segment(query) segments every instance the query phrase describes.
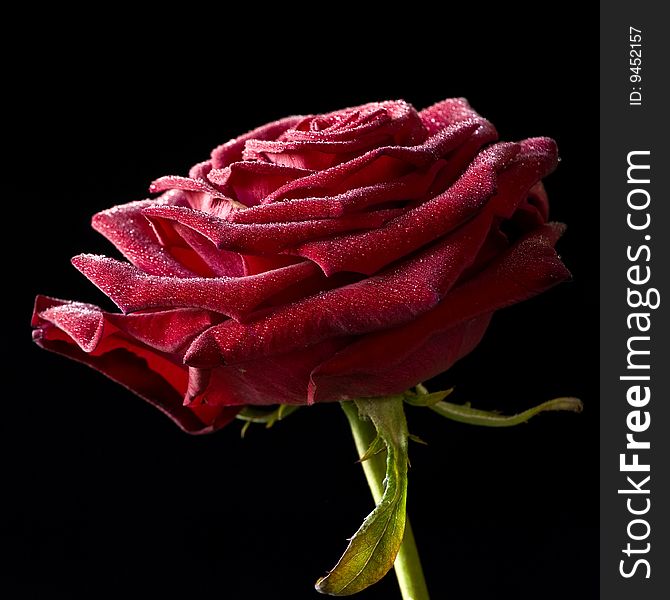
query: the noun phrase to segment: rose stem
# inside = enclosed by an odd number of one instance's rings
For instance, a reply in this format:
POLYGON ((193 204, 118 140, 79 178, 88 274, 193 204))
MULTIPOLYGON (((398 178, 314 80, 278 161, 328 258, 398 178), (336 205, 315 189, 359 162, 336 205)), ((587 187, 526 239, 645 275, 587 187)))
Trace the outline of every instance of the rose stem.
MULTIPOLYGON (((409 517, 407 517, 402 545, 394 563, 394 568, 403 600, 429 600, 429 595, 409 517)), ((349 422, 359 457, 363 456, 376 436, 376 431, 372 423, 359 417, 358 410, 353 402, 341 402, 342 406, 349 422)), ((383 451, 362 462, 364 472, 375 503, 378 504, 383 494, 383 482, 385 475, 385 457, 383 451)))

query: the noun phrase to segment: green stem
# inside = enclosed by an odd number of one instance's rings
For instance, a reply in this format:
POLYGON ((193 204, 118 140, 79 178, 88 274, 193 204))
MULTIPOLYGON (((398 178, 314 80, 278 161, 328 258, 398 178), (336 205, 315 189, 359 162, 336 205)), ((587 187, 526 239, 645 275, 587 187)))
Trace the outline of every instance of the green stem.
MULTIPOLYGON (((403 600, 430 600, 415 540, 409 519, 407 517, 402 545, 394 563, 394 568, 403 600)), ((359 417, 358 410, 353 402, 341 402, 342 406, 349 422, 359 456, 364 455, 377 435, 375 428, 372 423, 359 417)), ((369 458, 361 463, 375 503, 378 504, 383 494, 383 482, 386 470, 384 454, 383 452, 369 458)))

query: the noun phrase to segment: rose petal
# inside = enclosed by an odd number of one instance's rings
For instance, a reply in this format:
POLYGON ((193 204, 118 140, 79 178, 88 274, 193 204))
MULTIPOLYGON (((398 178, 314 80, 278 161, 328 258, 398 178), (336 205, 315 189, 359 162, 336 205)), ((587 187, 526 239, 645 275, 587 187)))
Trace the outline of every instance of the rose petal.
POLYGON ((535 183, 554 169, 557 163, 557 153, 554 141, 547 138, 536 138, 513 144, 503 143, 493 146, 482 152, 457 182, 442 194, 425 202, 374 230, 338 236, 301 245, 294 253, 316 262, 327 275, 340 271, 353 271, 365 274, 375 273, 381 268, 449 232, 463 222, 481 212, 489 199, 496 193, 483 213, 491 217, 510 218, 535 183))
POLYGON ((422 144, 410 147, 398 146, 388 146, 372 150, 363 155, 325 170, 307 176, 288 183, 269 195, 264 202, 273 202, 278 200, 311 196, 320 196, 324 193, 333 194, 341 193, 351 189, 386 182, 406 174, 413 169, 430 167, 440 157, 452 151, 466 141, 470 135, 480 127, 482 120, 473 119, 458 123, 430 137, 422 144))
POLYGON ((569 273, 561 262, 553 247, 563 230, 563 225, 553 223, 541 227, 518 242, 485 270, 474 278, 451 290, 437 307, 403 326, 366 335, 314 370, 310 390, 311 402, 337 399, 346 396, 398 393, 419 381, 432 377, 447 369, 451 365, 453 328, 473 319, 487 318, 493 311, 536 295, 569 277, 569 273), (371 388, 381 390, 371 394, 371 388))
POLYGON ((444 193, 423 203, 379 228, 366 232, 343 235, 301 245, 294 253, 316 262, 327 275, 340 271, 353 271, 369 275, 450 231, 476 214, 492 196, 496 189, 497 175, 514 157, 519 151, 519 146, 514 144, 498 144, 483 152, 460 179, 444 193))
POLYGON ((547 195, 542 181, 538 181, 529 191, 529 196, 528 201, 537 208, 545 223, 549 217, 549 204, 547 195))
POLYGON ((395 180, 357 188, 332 196, 286 200, 264 204, 230 214, 226 220, 237 223, 262 223, 299 221, 320 218, 328 218, 339 217, 344 213, 368 208, 375 205, 402 201, 406 202, 423 199, 438 173, 445 165, 444 161, 439 160, 426 169, 419 169, 395 180))
MULTIPOLYGON (((331 372, 330 361, 324 363, 325 372, 321 372, 321 367, 317 367, 313 373, 308 390, 308 404, 346 400, 364 397, 374 397, 401 393, 415 386, 418 382, 425 381, 449 369, 455 363, 476 348, 486 331, 492 316, 492 312, 474 319, 467 320, 449 328, 438 330, 413 352, 407 352, 403 360, 385 368, 375 364, 368 373, 361 369, 340 374, 331 372)), ((337 353, 332 360, 337 360, 337 353)))
POLYGON ((246 141, 252 139, 267 140, 276 139, 279 135, 305 118, 304 116, 292 116, 272 122, 257 128, 243 135, 233 139, 219 146, 212 151, 211 156, 211 164, 214 169, 219 169, 227 166, 234 162, 238 162, 242 160, 242 153, 246 141))
POLYGON ((443 171, 442 176, 436 183, 436 189, 440 191, 446 189, 463 171, 484 145, 498 140, 498 134, 492 123, 480 117, 464 98, 454 98, 441 101, 426 109, 420 111, 419 115, 428 132, 432 135, 444 128, 450 127, 459 122, 476 118, 480 119, 480 125, 464 143, 450 154, 448 158, 448 167, 443 171))
POLYGON ((212 165, 210 160, 206 160, 196 164, 191 167, 189 171, 189 177, 193 179, 200 180, 207 180, 209 172, 212 170, 212 165))
POLYGON ((225 322, 203 333, 186 353, 185 362, 191 366, 210 367, 225 363, 230 364, 284 352, 329 338, 360 334, 401 324, 410 321, 436 305, 465 269, 472 263, 485 239, 490 226, 489 219, 474 219, 452 235, 388 271, 352 284, 315 295, 296 302, 278 307, 266 314, 257 317, 251 316, 247 324, 225 322))
POLYGON ((288 182, 305 176, 313 172, 302 168, 296 168, 267 163, 243 161, 245 162, 236 162, 224 168, 211 170, 208 175, 209 180, 245 206, 255 206, 267 196, 288 182))
POLYGON ((304 198, 306 199, 287 200, 260 205, 228 215, 227 220, 231 222, 240 224, 281 223, 326 219, 339 217, 343 214, 344 210, 341 202, 334 198, 304 198))
POLYGON ((154 230, 142 212, 145 207, 160 205, 170 205, 174 200, 168 195, 154 200, 144 200, 117 206, 94 215, 92 222, 92 227, 106 238, 133 264, 147 273, 154 275, 172 275, 182 277, 190 277, 195 276, 194 272, 179 262, 160 242, 154 230))
POLYGON ((229 366, 221 366, 214 369, 190 369, 190 392, 187 399, 194 406, 204 401, 208 405, 219 406, 289 404, 305 404, 307 400, 307 391, 311 373, 315 367, 332 356, 349 342, 349 338, 329 339, 319 344, 278 355, 229 366))
MULTIPOLYGON (((236 253, 219 250, 208 240, 191 229, 172 222, 167 227, 164 221, 151 222, 141 213, 135 216, 137 223, 132 224, 149 230, 159 249, 154 249, 158 253, 167 250, 172 258, 184 267, 181 272, 177 269, 159 273, 153 273, 152 264, 144 271, 151 274, 186 277, 190 276, 194 277, 237 276, 243 274, 243 267, 241 257, 236 253)), ((172 206, 189 207, 193 204, 199 205, 205 195, 179 190, 172 190, 161 197, 170 197, 172 206)), ((156 206, 154 202, 148 201, 147 206, 156 206)), ((142 251, 144 247, 138 247, 138 252, 142 251)))
POLYGON ((418 114, 429 135, 433 135, 439 131, 447 128, 458 122, 474 118, 481 118, 481 116, 473 109, 465 98, 450 98, 436 103, 429 107, 418 112, 418 114))
POLYGON ((186 390, 187 374, 185 367, 174 364, 162 353, 152 349, 126 335, 105 319, 110 316, 94 306, 38 296, 33 317, 33 340, 42 347, 91 366, 146 400, 171 418, 180 428, 190 433, 209 433, 227 424, 236 415, 237 409, 217 407, 215 411, 208 407, 184 408, 182 398, 186 390))
MULTIPOLYGON (((236 272, 220 272, 224 267, 224 256, 212 258, 211 253, 203 252, 204 256, 199 256, 197 244, 190 245, 174 228, 164 228, 151 224, 141 211, 145 207, 161 205, 180 206, 189 206, 195 193, 178 190, 171 190, 155 200, 149 200, 118 206, 95 215, 92 221, 93 227, 113 242, 130 261, 148 274, 185 277, 225 275, 236 275, 236 272)), ((233 269, 236 262, 232 259, 227 261, 227 266, 233 269)), ((238 257, 237 262, 239 272, 240 262, 238 257)))
POLYGON ((401 145, 412 145, 422 142, 426 136, 425 129, 414 107, 403 100, 374 102, 340 111, 305 118, 280 136, 280 140, 295 141, 309 141, 313 142, 338 141, 342 142, 359 140, 383 126, 388 131, 392 131, 397 143, 401 145))
POLYGON ((51 323, 67 334, 84 352, 93 353, 107 337, 121 333, 158 351, 169 354, 178 354, 201 332, 222 320, 222 316, 215 313, 194 308, 183 308, 126 315, 105 312, 94 305, 76 302, 56 301, 60 303, 40 307, 39 318, 51 323))
POLYGON ((173 277, 147 275, 129 264, 102 256, 86 254, 74 257, 71 263, 116 303, 124 312, 169 307, 195 307, 218 312, 239 320, 272 296, 299 282, 303 281, 318 270, 314 264, 307 261, 247 277, 197 278, 182 279, 173 277))
POLYGON ((359 215, 347 216, 337 219, 329 219, 271 224, 242 224, 232 223, 203 212, 175 206, 173 207, 159 207, 147 209, 144 214, 154 223, 175 221, 193 229, 214 243, 217 248, 249 253, 275 253, 310 239, 316 239, 344 231, 375 228, 396 216, 398 211, 389 210, 370 212, 359 215))
POLYGON ((239 277, 246 274, 243 259, 238 253, 226 250, 219 249, 208 239, 189 227, 184 226, 176 222, 170 222, 170 226, 179 237, 188 245, 206 265, 210 273, 201 270, 201 274, 205 276, 228 277, 239 277))
POLYGON ((152 193, 162 192, 167 190, 176 189, 186 191, 198 192, 208 194, 221 199, 227 199, 225 195, 217 189, 207 180, 176 176, 164 176, 153 181, 150 185, 149 191, 152 193))
POLYGON ((554 140, 546 137, 542 138, 530 138, 519 142, 520 151, 500 178, 498 191, 487 210, 504 219, 509 219, 517 209, 521 203, 527 199, 532 190, 541 179, 553 172, 558 164, 558 150, 554 140))
POLYGON ((154 193, 167 190, 175 200, 172 204, 204 211, 224 219, 230 213, 247 207, 231 197, 230 197, 215 184, 206 179, 190 178, 175 176, 165 176, 154 181, 150 186, 150 192, 154 193))
POLYGON ((425 141, 426 131, 415 109, 404 101, 374 103, 330 114, 304 119, 293 129, 289 129, 276 140, 265 140, 251 139, 246 142, 243 157, 248 160, 268 160, 275 164, 311 169, 322 170, 349 159, 362 152, 381 146, 398 146, 413 145, 425 141))

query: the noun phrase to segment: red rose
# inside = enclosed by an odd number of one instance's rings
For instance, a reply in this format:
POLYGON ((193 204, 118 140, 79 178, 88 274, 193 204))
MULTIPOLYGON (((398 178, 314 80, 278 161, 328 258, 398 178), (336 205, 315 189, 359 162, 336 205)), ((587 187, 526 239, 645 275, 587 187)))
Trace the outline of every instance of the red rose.
POLYGON ((546 222, 548 203, 540 180, 555 168, 558 154, 553 140, 538 138, 515 143, 494 143, 497 131, 462 99, 448 99, 420 112, 404 101, 373 103, 324 115, 288 118, 259 128, 216 148, 208 161, 192 167, 189 177, 163 177, 150 186, 160 197, 115 207, 94 216, 93 227, 114 243, 129 262, 88 254, 75 257, 72 263, 119 306, 123 314, 109 313, 91 305, 38 296, 33 320, 35 341, 42 346, 90 365, 155 404, 189 433, 211 432, 227 423, 243 405, 315 403, 398 393, 444 371, 478 344, 495 310, 539 293, 569 276, 553 249, 563 226, 546 222))

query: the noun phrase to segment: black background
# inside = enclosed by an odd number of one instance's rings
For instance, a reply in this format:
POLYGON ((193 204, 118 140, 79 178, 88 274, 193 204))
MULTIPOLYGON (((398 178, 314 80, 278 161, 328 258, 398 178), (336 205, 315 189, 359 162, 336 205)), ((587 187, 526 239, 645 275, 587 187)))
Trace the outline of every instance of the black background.
MULTIPOLYGON (((68 264, 69 256, 86 251, 116 255, 109 244, 89 228, 90 215, 109 206, 145 197, 149 181, 166 174, 184 174, 216 145, 255 126, 289 114, 323 112, 376 99, 405 98, 419 109, 450 96, 466 96, 475 108, 495 124, 504 140, 547 134, 557 139, 563 162, 546 181, 554 218, 570 225, 558 248, 575 279, 540 297, 497 314, 480 348, 428 387, 456 386, 454 401, 512 413, 558 395, 576 395, 585 401, 583 415, 548 414, 515 429, 480 429, 447 421, 421 409, 408 409, 410 430, 430 443, 412 448, 408 505, 433 598, 595 598, 598 584, 598 507, 596 67, 595 14, 581 13, 581 30, 566 6, 548 16, 516 3, 497 15, 474 5, 462 13, 419 5, 396 11, 378 9, 370 20, 344 6, 300 19, 284 13, 228 17, 203 11, 168 15, 140 27, 132 15, 92 17, 88 26, 78 26, 64 14, 43 15, 24 43, 38 50, 34 56, 15 48, 10 61, 12 153, 17 162, 5 176, 5 272, 6 327, 10 336, 2 343, 5 386, 1 436, 5 508, 0 519, 5 557, 0 565, 0 587, 8 598, 319 598, 312 585, 333 564, 372 505, 343 414, 336 404, 303 409, 270 430, 254 427, 242 441, 237 423, 212 436, 190 438, 148 405, 93 371, 31 345, 29 319, 35 293, 95 302, 111 309, 109 302, 68 264)), ((399 597, 392 573, 360 599, 399 597)))

